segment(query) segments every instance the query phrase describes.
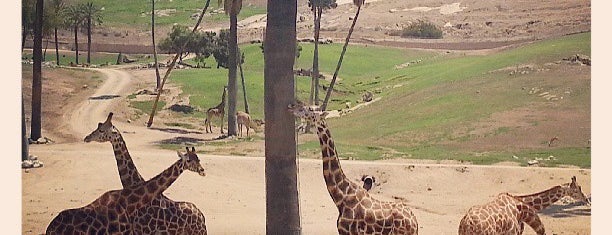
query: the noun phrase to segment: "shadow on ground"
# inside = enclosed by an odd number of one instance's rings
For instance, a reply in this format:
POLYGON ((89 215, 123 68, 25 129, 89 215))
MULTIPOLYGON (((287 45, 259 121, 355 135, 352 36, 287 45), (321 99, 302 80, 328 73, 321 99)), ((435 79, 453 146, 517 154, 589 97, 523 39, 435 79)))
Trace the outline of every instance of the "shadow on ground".
POLYGON ((542 211, 543 214, 556 218, 562 218, 580 216, 591 216, 591 208, 587 206, 582 202, 575 202, 570 204, 564 205, 552 205, 542 211))
POLYGON ((182 129, 174 128, 158 128, 152 127, 149 129, 156 130, 170 133, 187 134, 203 134, 202 132, 196 131, 191 131, 182 129))
POLYGON ((156 142, 156 143, 161 144, 169 144, 188 145, 199 145, 203 144, 206 140, 205 139, 188 137, 173 137, 175 138, 161 140, 156 142))
POLYGON ((100 96, 89 97, 90 100, 105 100, 117 98, 122 96, 118 95, 102 95, 100 96))

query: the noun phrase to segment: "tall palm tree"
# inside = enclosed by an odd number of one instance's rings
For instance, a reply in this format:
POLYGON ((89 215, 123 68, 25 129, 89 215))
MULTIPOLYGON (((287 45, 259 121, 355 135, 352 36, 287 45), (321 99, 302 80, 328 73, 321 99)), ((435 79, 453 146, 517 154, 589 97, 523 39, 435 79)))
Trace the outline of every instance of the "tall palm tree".
POLYGON ((51 8, 49 17, 48 21, 50 22, 50 25, 52 28, 53 26, 56 57, 56 65, 60 65, 59 47, 58 38, 58 29, 62 27, 64 22, 64 15, 63 15, 65 7, 65 3, 64 0, 51 0, 51 5, 50 6, 51 8))
POLYGON ((75 55, 75 63, 79 65, 79 59, 78 38, 78 30, 81 25, 82 25, 84 17, 80 8, 78 5, 72 5, 68 7, 67 7, 65 11, 66 21, 66 25, 71 26, 74 32, 75 55))
MULTIPOLYGON (((188 45, 189 41, 185 41, 173 58, 172 61, 168 67, 160 85, 157 90, 158 90, 156 98, 153 104, 152 110, 149 119, 147 123, 147 127, 149 127, 153 124, 153 120, 157 107, 161 93, 162 93, 163 87, 172 70, 175 66, 178 59, 182 53, 183 49, 188 45)), ((193 35, 197 30, 202 21, 204 15, 209 6, 210 0, 207 0, 203 9, 202 10, 196 23, 192 30, 191 35, 193 35)))
POLYGON ((236 114, 237 94, 237 65, 238 61, 237 30, 237 17, 241 10, 242 6, 242 0, 217 0, 220 5, 223 1, 224 10, 230 17, 230 37, 228 47, 229 56, 228 87, 228 136, 235 136, 237 133, 235 112, 236 114))
POLYGON ((33 73, 32 94, 31 107, 32 105, 31 128, 31 139, 36 140, 42 137, 41 133, 42 125, 41 123, 42 107, 42 47, 43 14, 43 0, 37 0, 35 7, 34 34, 33 57, 33 73))
POLYGON ((90 62, 91 42, 91 30, 92 26, 102 24, 101 8, 100 8, 96 6, 91 2, 87 2, 81 6, 81 10, 83 15, 85 26, 87 29, 87 64, 92 63, 90 62))
POLYGON ((360 12, 361 7, 365 4, 365 0, 353 0, 353 4, 357 6, 357 10, 353 19, 352 24, 348 31, 338 63, 331 82, 326 94, 324 101, 321 107, 321 110, 325 111, 328 104, 331 93, 333 91, 333 87, 336 81, 337 77, 339 71, 349 42, 357 20, 360 12))
POLYGON ((155 0, 151 0, 152 9, 151 12, 151 36, 153 48, 154 61, 155 65, 156 79, 156 89, 159 89, 161 81, 159 70, 157 54, 155 39, 155 0))
POLYGON ((264 82, 265 142, 266 211, 266 234, 300 234, 300 214, 297 181, 296 150, 296 141, 294 128, 295 119, 288 111, 286 107, 295 100, 293 69, 296 53, 296 22, 297 0, 267 0, 267 22, 264 43, 264 82))
POLYGON ((331 9, 337 7, 336 0, 309 0, 309 5, 314 15, 314 47, 313 64, 311 76, 312 76, 311 84, 310 103, 311 104, 319 105, 319 71, 318 54, 320 30, 321 18, 324 10, 331 9))

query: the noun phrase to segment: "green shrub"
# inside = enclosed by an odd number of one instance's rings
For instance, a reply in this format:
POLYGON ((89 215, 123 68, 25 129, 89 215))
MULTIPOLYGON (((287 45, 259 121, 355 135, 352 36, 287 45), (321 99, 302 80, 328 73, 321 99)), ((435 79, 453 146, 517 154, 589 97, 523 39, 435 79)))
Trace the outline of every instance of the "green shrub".
POLYGON ((425 38, 432 39, 437 39, 442 38, 443 33, 439 27, 434 24, 430 22, 426 22, 422 20, 418 20, 420 21, 413 23, 407 27, 403 29, 401 37, 425 38))

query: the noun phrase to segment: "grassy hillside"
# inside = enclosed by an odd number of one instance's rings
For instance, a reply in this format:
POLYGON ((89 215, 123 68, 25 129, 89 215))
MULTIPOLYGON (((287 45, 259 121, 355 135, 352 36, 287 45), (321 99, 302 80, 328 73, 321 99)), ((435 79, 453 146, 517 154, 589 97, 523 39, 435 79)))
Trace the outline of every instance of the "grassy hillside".
MULTIPOLYGON (((503 161, 516 161, 524 164, 528 159, 549 158, 556 160, 543 161, 544 165, 570 164, 585 167, 590 167, 590 150, 587 143, 590 138, 590 67, 555 62, 576 54, 590 55, 590 32, 535 43, 486 55, 466 55, 460 52, 435 52, 353 45, 349 47, 329 109, 341 109, 346 101, 355 104, 364 91, 373 91, 381 100, 341 118, 328 120, 341 155, 358 159, 378 159, 392 157, 460 160, 486 164, 503 161), (563 140, 550 147, 546 146, 549 138, 556 135, 563 140), (420 59, 420 62, 397 70, 396 66, 420 59)), ((193 104, 203 109, 216 105, 220 101, 221 90, 227 79, 227 70, 217 69, 175 71, 171 80, 181 85, 193 104)), ((245 73, 251 110, 256 118, 263 118, 263 57, 257 45, 246 45, 241 47, 246 55, 245 73)), ((342 45, 333 44, 321 46, 320 65, 324 73, 332 74, 342 45)), ((312 44, 302 44, 304 48, 295 68, 307 68, 311 66, 312 44)), ((298 96, 305 101, 309 87, 309 78, 298 77, 298 96)), ((318 154, 318 141, 308 141, 299 145, 302 153, 318 154)), ((238 110, 243 110, 240 88, 238 110)))
MULTIPOLYGON (((142 28, 150 24, 151 1, 145 0, 121 1, 123 0, 91 0, 95 5, 104 8, 102 12, 104 25, 109 26, 126 26, 142 28)), ((163 26, 171 25, 175 23, 192 26, 194 25, 197 18, 191 19, 192 14, 200 13, 206 2, 199 0, 159 0, 155 2, 156 10, 160 10, 163 14, 159 14, 156 18, 156 25, 163 26)), ((229 21, 229 17, 224 14, 209 15, 211 11, 221 7, 217 5, 217 0, 212 0, 205 16, 204 22, 225 21, 229 21)), ((265 8, 250 5, 245 3, 239 15, 239 20, 257 14, 265 14, 265 8)), ((79 0, 78 2, 86 2, 79 0)))

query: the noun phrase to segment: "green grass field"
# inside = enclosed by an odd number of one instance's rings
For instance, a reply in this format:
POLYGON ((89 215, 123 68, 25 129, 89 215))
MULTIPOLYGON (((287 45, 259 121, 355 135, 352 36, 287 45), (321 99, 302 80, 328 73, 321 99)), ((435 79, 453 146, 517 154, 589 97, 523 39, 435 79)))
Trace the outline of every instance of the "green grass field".
MULTIPOLYGON (((577 146, 550 149, 513 147, 489 151, 473 150, 461 145, 474 140, 500 136, 519 136, 514 128, 501 126, 480 136, 458 131, 473 128, 474 123, 489 118, 492 114, 527 107, 545 107, 549 104, 543 99, 525 94, 524 87, 541 86, 558 89, 568 86, 558 79, 563 73, 548 72, 512 77, 505 72, 493 72, 503 68, 525 64, 542 64, 554 62, 575 54, 590 54, 590 33, 583 33, 534 43, 488 55, 464 55, 460 52, 450 53, 351 45, 348 49, 329 109, 341 109, 346 101, 354 103, 366 91, 374 91, 376 97, 382 97, 380 101, 354 112, 350 115, 328 121, 341 156, 372 160, 393 157, 444 160, 448 159, 466 161, 481 164, 489 164, 502 161, 516 161, 522 164, 528 159, 553 155, 558 159, 554 161, 547 161, 544 165, 551 166, 567 164, 590 168, 590 149, 577 146), (421 59, 422 62, 400 69, 394 66, 421 59), (512 159, 512 155, 518 155, 520 159, 512 159)), ((182 86, 185 94, 189 94, 191 103, 203 110, 219 103, 223 84, 227 83, 227 69, 214 69, 215 65, 211 57, 208 63, 213 69, 197 69, 176 71, 170 80, 182 86)), ((242 45, 246 58, 244 66, 251 112, 255 118, 263 118, 263 57, 258 45, 242 45)), ((590 106, 590 82, 573 82, 573 89, 580 91, 561 103, 564 109, 588 111, 590 106)), ((320 45, 320 65, 322 73, 333 74, 341 48, 341 44, 320 45)), ((303 50, 295 68, 310 68, 313 44, 302 44, 303 50)), ((303 100, 307 99, 310 80, 305 77, 298 77, 297 96, 303 100)), ((312 141, 300 144, 300 151, 318 153, 318 141, 312 141)), ((238 88, 238 110, 243 110, 241 86, 238 88)), ((326 87, 328 82, 322 81, 326 87)))
MULTIPOLYGON (((97 65, 110 64, 108 65, 116 64, 118 53, 92 52, 91 55, 91 64, 97 65)), ((60 59, 60 65, 67 66, 72 62, 74 63, 76 58, 75 52, 67 51, 59 51, 60 59)), ((137 54, 133 54, 129 55, 129 59, 135 59, 138 61, 135 63, 146 63, 153 62, 153 59, 151 55, 137 54)), ((44 61, 56 61, 56 55, 54 49, 48 49, 44 55, 45 59, 44 61)), ((82 49, 79 53, 79 63, 81 64, 86 62, 87 56, 87 51, 82 49)), ((22 55, 22 57, 32 59, 33 57, 31 50, 26 50, 22 55)), ((158 61, 164 61, 169 55, 161 54, 158 57, 158 61)))
MULTIPOLYGON (((110 0, 91 0, 95 5, 104 8, 102 12, 104 26, 119 27, 125 26, 141 28, 150 27, 150 22, 151 2, 142 0, 132 1, 110 0)), ((167 15, 161 16, 156 16, 156 24, 162 27, 166 26, 170 26, 175 23, 191 26, 195 24, 197 18, 193 19, 190 18, 192 14, 200 13, 206 2, 194 0, 159 0, 155 2, 156 10, 166 11, 167 15)), ((223 6, 217 6, 217 1, 211 1, 203 22, 210 22, 229 21, 229 17, 224 14, 220 14, 210 15, 210 12, 223 6)), ((239 15, 239 20, 253 15, 265 13, 265 8, 250 5, 245 3, 239 15)))

